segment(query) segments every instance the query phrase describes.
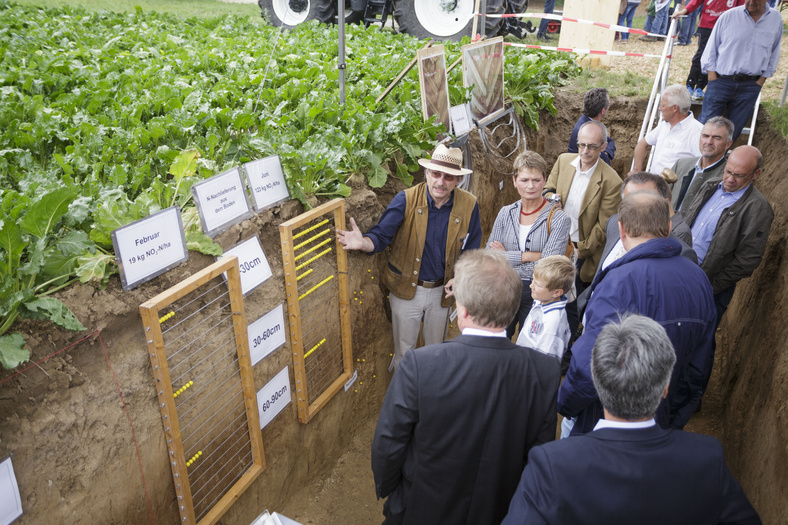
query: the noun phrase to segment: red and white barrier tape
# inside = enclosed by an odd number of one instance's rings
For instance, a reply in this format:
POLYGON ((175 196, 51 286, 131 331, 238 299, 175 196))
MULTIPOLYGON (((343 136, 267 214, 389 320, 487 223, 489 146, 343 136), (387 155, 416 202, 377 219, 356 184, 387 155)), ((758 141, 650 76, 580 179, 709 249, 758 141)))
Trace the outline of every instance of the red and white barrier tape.
MULTIPOLYGON (((532 45, 506 42, 502 43, 507 46, 553 51, 568 52, 584 55, 597 55, 620 56, 638 57, 661 58, 662 55, 647 54, 616 51, 610 51, 570 48, 565 48, 549 46, 532 45)), ((667 58, 672 58, 669 54, 667 58)))
MULTIPOLYGON (((518 14, 486 14, 485 16, 489 18, 539 18, 553 20, 572 22, 597 26, 617 31, 660 38, 666 38, 666 35, 661 35, 647 32, 644 30, 613 24, 608 24, 596 22, 588 20, 571 18, 559 15, 544 13, 522 13, 518 14)), ((472 16, 483 16, 483 13, 477 13, 472 16)))

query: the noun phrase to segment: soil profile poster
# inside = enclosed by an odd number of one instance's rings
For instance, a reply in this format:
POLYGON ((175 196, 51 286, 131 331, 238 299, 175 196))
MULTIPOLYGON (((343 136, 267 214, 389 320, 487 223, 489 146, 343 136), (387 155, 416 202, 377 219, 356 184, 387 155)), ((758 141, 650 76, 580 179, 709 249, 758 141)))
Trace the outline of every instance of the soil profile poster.
POLYGON ((497 118, 504 110, 504 72, 503 37, 497 37, 492 39, 463 46, 462 50, 463 66, 463 83, 466 88, 473 86, 470 103, 472 118, 482 125, 497 118))
POLYGON ((451 123, 449 109, 449 97, 444 45, 437 45, 430 48, 417 50, 418 63, 423 117, 425 121, 434 115, 438 116, 437 121, 445 125, 447 132, 451 133, 451 123))

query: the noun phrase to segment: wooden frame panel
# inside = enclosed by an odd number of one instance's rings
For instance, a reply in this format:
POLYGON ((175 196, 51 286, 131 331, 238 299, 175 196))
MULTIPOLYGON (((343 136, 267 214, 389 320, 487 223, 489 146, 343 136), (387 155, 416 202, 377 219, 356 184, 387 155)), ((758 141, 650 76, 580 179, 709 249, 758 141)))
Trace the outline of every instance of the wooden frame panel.
POLYGON ((248 344, 247 329, 237 256, 229 256, 224 258, 148 301, 140 306, 156 387, 175 488, 178 507, 182 523, 197 524, 190 478, 178 413, 164 338, 161 328, 161 314, 163 309, 222 275, 226 275, 233 330, 233 337, 236 347, 241 388, 251 451, 252 463, 239 479, 234 482, 223 496, 200 518, 199 525, 214 525, 244 491, 265 468, 265 461, 248 344))
POLYGON ((345 199, 335 199, 279 225, 286 285, 290 334, 292 349, 299 422, 306 423, 340 390, 352 374, 352 344, 350 328, 349 295, 347 254, 336 239, 336 229, 345 229, 345 199), (302 311, 301 304, 303 299, 333 278, 337 278, 338 317, 339 327, 337 344, 341 353, 341 371, 311 402, 309 383, 312 374, 307 370, 305 359, 321 345, 322 341, 305 352, 304 327, 304 313, 309 326, 317 316, 313 310, 302 311), (299 280, 314 269, 306 267, 299 277, 298 272, 300 267, 322 257, 328 255, 334 254, 330 260, 336 264, 335 272, 313 286, 299 284, 299 280), (316 229, 323 225, 323 221, 328 224, 333 220, 333 230, 328 226, 328 234, 333 236, 332 242, 326 243, 321 231, 316 229), (304 240, 298 237, 308 234, 313 231, 319 232, 304 240), (293 231, 317 222, 297 233, 293 231), (298 262, 301 257, 308 257, 305 262, 298 262))

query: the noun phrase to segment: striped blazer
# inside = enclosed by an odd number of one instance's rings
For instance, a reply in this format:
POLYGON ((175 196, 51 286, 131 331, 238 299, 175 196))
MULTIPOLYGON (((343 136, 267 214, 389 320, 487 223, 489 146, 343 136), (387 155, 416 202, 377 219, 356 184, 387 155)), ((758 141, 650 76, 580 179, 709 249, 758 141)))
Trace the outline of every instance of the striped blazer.
MULTIPOLYGON (((561 209, 555 211, 552 217, 549 237, 547 231, 547 219, 551 208, 550 205, 545 205, 528 233, 525 247, 526 251, 542 252, 542 258, 554 255, 564 255, 569 237, 570 219, 561 209)), ((519 275, 522 280, 531 280, 533 275, 533 269, 535 262, 522 263, 519 239, 519 217, 523 201, 518 201, 501 209, 496 219, 486 246, 489 248, 491 243, 495 241, 501 242, 506 248, 505 255, 519 275)))

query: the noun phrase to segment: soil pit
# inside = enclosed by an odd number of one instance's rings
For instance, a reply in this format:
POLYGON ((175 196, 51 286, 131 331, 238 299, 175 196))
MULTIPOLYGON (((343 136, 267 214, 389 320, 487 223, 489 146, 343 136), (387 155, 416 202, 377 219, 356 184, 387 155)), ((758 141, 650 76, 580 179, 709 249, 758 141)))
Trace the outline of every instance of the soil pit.
MULTIPOLYGON (((16 327, 25 334, 36 362, 70 345, 75 345, 0 385, 0 455, 12 454, 25 513, 17 523, 149 523, 180 522, 156 392, 138 306, 214 261, 209 257, 191 252, 188 263, 130 292, 123 292, 116 277, 102 291, 79 284, 58 294, 90 330, 82 334, 68 333, 41 322, 25 321, 16 327), (113 378, 113 370, 133 423, 151 508, 149 512, 131 430, 113 378)), ((788 326, 784 321, 786 208, 788 188, 781 169, 788 161, 788 150, 762 111, 755 143, 765 155, 764 170, 756 183, 775 208, 776 217, 763 263, 751 278, 741 282, 718 335, 720 343, 711 386, 702 411, 691 420, 690 430, 713 434, 722 439, 730 465, 766 523, 788 523, 788 453, 780 437, 788 433, 788 351, 788 326)), ((307 424, 298 423, 293 402, 262 431, 267 468, 227 512, 219 523, 247 524, 267 508, 306 523, 378 523, 383 502, 376 501, 369 462, 369 445, 387 384, 392 339, 378 277, 385 256, 349 255, 350 292, 364 298, 351 304, 354 362, 359 378, 348 391, 341 391, 307 424)), ((248 323, 286 301, 278 225, 304 211, 293 200, 237 225, 216 239, 225 249, 258 234, 274 275, 244 299, 248 323)), ((488 235, 499 207, 517 200, 509 175, 512 158, 489 161, 477 137, 472 142, 475 193, 479 197, 484 235, 488 235)), ((557 96, 558 115, 542 115, 539 132, 527 130, 528 147, 542 154, 550 165, 563 150, 573 124, 582 111, 582 94, 562 90, 557 96)), ((607 122, 618 148, 613 166, 621 175, 628 170, 640 122, 632 116, 644 114, 645 100, 622 97, 614 99, 607 122)), ((381 191, 373 192, 360 183, 347 200, 347 215, 355 218, 363 232, 371 227, 402 184, 392 178, 381 191)), ((257 390, 288 365, 293 384, 292 360, 288 343, 254 367, 254 383, 257 390)), ((505 157, 514 146, 507 140, 499 153, 505 157)))

